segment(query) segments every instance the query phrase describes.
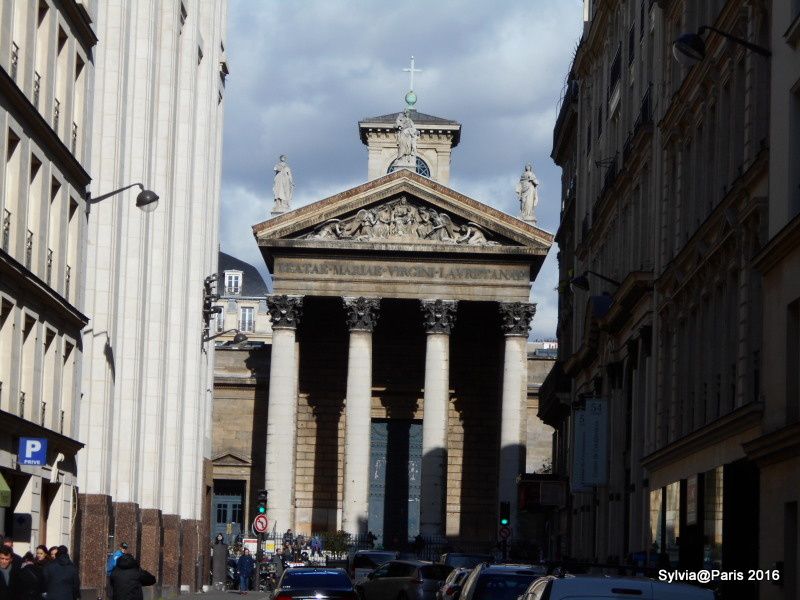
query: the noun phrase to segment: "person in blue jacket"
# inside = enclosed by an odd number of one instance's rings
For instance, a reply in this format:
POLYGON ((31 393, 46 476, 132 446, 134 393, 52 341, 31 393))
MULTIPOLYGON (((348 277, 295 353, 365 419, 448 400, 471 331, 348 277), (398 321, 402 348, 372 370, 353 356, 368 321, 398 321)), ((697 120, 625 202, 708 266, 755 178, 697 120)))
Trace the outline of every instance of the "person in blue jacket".
POLYGON ((125 542, 121 542, 119 547, 108 559, 106 568, 108 577, 110 576, 116 565, 119 558, 124 554, 128 554, 128 544, 125 542))
POLYGON ((254 560, 250 552, 246 547, 237 562, 237 569, 239 574, 240 582, 239 588, 240 594, 247 594, 250 587, 250 579, 254 571, 254 560))

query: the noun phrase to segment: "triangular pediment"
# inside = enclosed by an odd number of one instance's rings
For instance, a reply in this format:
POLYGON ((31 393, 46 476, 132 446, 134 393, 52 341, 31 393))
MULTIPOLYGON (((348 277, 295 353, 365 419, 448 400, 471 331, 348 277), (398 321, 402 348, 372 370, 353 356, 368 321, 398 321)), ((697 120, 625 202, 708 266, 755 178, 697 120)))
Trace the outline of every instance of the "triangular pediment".
POLYGON ((263 251, 274 247, 363 249, 376 248, 398 251, 474 252, 497 254, 509 253, 545 256, 553 242, 553 235, 409 170, 400 170, 327 198, 286 213, 254 226, 254 234, 263 251))
POLYGON ((229 452, 227 453, 221 453, 212 459, 212 464, 216 466, 251 466, 251 461, 234 453, 229 452))

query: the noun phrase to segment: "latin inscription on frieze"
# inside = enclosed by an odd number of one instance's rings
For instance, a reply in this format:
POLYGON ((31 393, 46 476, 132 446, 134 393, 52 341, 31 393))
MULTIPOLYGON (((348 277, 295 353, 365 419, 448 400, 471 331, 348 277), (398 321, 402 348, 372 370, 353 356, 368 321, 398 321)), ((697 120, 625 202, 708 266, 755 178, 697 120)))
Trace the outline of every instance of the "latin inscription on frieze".
POLYGON ((445 264, 381 264, 351 261, 318 260, 298 262, 289 262, 277 260, 275 266, 275 276, 288 278, 305 277, 326 279, 351 278, 365 278, 391 281, 422 280, 449 282, 466 281, 499 282, 521 282, 529 280, 529 272, 526 266, 512 265, 496 266, 445 264))

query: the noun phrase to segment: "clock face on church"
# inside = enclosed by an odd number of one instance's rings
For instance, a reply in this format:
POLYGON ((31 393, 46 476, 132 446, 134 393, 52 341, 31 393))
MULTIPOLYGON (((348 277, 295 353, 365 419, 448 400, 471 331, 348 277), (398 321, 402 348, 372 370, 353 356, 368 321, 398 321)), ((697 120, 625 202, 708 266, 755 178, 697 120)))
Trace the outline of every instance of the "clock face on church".
MULTIPOLYGON (((430 177, 431 175, 430 169, 426 162, 417 156, 416 159, 416 173, 422 175, 426 177, 430 177)), ((393 172, 399 168, 395 165, 399 159, 395 159, 389 166, 387 170, 387 174, 393 172)))

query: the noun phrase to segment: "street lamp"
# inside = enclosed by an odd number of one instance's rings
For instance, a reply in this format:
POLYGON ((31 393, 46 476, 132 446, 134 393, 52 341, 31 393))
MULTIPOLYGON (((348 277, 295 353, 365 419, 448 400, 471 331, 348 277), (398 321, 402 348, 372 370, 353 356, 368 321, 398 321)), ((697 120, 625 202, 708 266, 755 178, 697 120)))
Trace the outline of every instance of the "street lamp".
POLYGON ((570 284, 574 287, 587 291, 589 290, 588 274, 591 274, 601 279, 618 287, 621 285, 621 282, 614 280, 596 272, 589 270, 585 270, 582 274, 571 279, 570 284))
POLYGON ((146 213, 150 213, 156 210, 158 204, 159 196, 151 190, 145 189, 142 183, 134 183, 94 198, 87 192, 85 196, 87 215, 90 211, 90 207, 108 198, 120 193, 133 187, 139 187, 141 191, 137 196, 136 201, 136 207, 146 213))
POLYGON ((208 334, 204 334, 202 341, 205 343, 223 335, 233 332, 236 332, 232 340, 233 344, 237 345, 247 341, 248 337, 238 329, 233 328, 210 336, 208 334))
POLYGON ((763 47, 749 42, 722 30, 710 26, 704 25, 698 29, 697 33, 685 33, 679 36, 673 43, 673 56, 679 63, 685 66, 691 66, 705 57, 706 51, 706 45, 704 40, 701 36, 708 31, 712 31, 756 53, 766 57, 771 57, 771 52, 763 47))

